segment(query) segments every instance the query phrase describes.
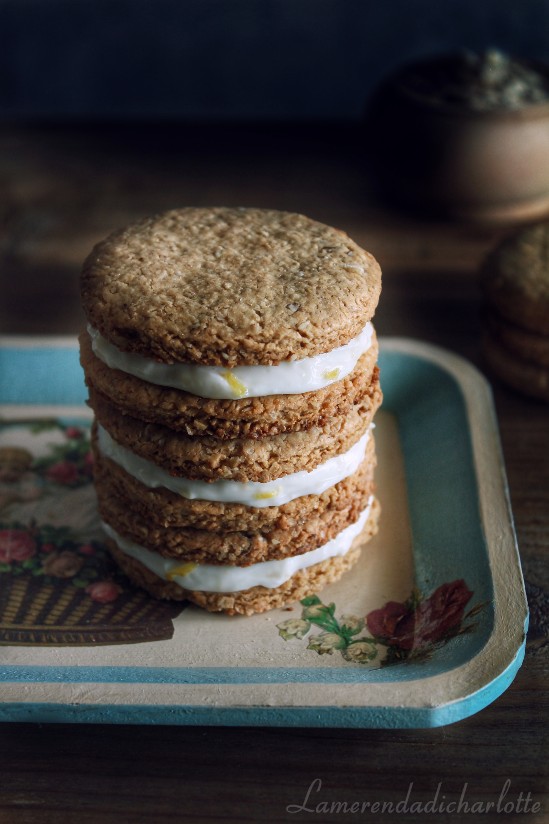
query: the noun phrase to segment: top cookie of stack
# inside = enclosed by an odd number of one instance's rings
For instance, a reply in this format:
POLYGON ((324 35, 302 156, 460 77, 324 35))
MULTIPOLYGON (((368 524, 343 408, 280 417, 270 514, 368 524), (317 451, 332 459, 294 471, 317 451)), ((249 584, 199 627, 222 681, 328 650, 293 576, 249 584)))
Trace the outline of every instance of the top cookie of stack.
POLYGON ((545 221, 518 229, 505 238, 487 257, 483 264, 481 278, 488 328, 483 343, 483 350, 489 364, 502 380, 523 393, 540 399, 549 400, 549 222, 545 221))
POLYGON ((186 597, 210 609, 249 613, 297 599, 338 576, 356 555, 331 546, 337 536, 374 533, 377 514, 372 475, 375 458, 369 426, 380 401, 375 332, 370 322, 379 298, 381 279, 378 264, 343 233, 298 215, 274 211, 220 208, 175 210, 133 225, 100 242, 85 263, 82 275, 82 301, 90 325, 81 338, 81 357, 98 426, 95 440, 96 486, 114 557, 132 578, 160 597, 186 597), (264 586, 267 570, 271 575, 273 586, 264 586))

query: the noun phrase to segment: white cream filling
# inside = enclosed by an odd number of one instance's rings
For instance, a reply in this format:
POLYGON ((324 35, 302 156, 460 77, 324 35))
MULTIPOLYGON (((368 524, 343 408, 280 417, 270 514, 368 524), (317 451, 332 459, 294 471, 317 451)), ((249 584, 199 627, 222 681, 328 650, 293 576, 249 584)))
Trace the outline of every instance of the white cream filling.
POLYGON ((108 524, 102 524, 107 536, 116 542, 121 551, 138 561, 160 578, 173 581, 186 590, 222 593, 242 591, 255 586, 263 586, 271 589, 280 586, 300 570, 334 557, 345 555, 349 550, 353 541, 363 529, 369 516, 373 500, 373 495, 356 522, 347 527, 334 538, 319 548, 300 555, 282 559, 263 562, 243 567, 185 563, 175 560, 165 558, 119 535, 108 524), (179 575, 174 571, 179 567, 190 568, 188 572, 179 575))
POLYGON ((321 389, 344 378, 351 373, 359 359, 370 347, 373 333, 372 323, 367 323, 361 333, 348 343, 329 352, 295 361, 286 361, 274 366, 251 365, 235 367, 229 370, 223 367, 196 365, 187 363, 163 364, 136 354, 121 351, 102 336, 96 329, 88 326, 94 354, 108 366, 130 374, 150 383, 183 390, 200 397, 218 399, 235 399, 282 394, 298 394, 321 389))
POLYGON ((174 477, 153 463, 135 454, 115 441, 103 427, 98 425, 98 444, 101 453, 115 462, 129 474, 149 488, 164 487, 189 500, 203 500, 227 503, 237 503, 256 508, 279 506, 299 497, 312 494, 319 495, 356 471, 364 459, 370 429, 346 452, 331 458, 311 471, 299 471, 270 482, 241 482, 226 480, 210 482, 174 477))

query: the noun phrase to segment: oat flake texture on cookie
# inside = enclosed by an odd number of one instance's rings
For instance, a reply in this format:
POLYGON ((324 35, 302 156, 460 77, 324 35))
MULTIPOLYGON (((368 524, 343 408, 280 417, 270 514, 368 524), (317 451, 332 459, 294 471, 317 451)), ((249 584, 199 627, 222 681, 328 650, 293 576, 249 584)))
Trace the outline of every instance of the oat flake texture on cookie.
POLYGON ((81 280, 82 302, 88 323, 81 335, 81 359, 95 416, 93 442, 98 503, 109 549, 124 574, 155 597, 189 601, 208 610, 249 615, 297 601, 336 580, 357 562, 362 546, 376 533, 380 509, 374 490, 375 447, 372 422, 382 397, 379 383, 377 339, 372 321, 381 290, 381 273, 376 260, 341 231, 296 214, 259 209, 185 208, 148 218, 116 232, 97 245, 84 263, 81 280))

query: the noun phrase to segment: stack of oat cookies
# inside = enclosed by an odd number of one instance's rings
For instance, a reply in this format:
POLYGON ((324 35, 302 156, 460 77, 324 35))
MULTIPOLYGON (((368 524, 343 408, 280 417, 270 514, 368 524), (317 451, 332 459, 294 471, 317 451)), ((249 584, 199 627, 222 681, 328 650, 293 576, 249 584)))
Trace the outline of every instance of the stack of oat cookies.
POLYGON ((549 401, 549 220, 518 229, 506 236, 484 261, 481 274, 487 329, 483 341, 483 350, 487 361, 496 375, 516 390, 539 399, 549 401))
POLYGON ((380 402, 376 336, 371 321, 382 285, 378 263, 343 233, 299 215, 264 209, 178 209, 130 226, 97 245, 85 263, 82 276, 82 298, 89 325, 81 337, 81 356, 94 415, 95 481, 101 515, 113 557, 129 578, 159 598, 187 599, 211 611, 250 614, 291 603, 339 578, 358 558, 362 545, 376 532, 379 508, 374 492, 375 453, 371 422, 380 402))

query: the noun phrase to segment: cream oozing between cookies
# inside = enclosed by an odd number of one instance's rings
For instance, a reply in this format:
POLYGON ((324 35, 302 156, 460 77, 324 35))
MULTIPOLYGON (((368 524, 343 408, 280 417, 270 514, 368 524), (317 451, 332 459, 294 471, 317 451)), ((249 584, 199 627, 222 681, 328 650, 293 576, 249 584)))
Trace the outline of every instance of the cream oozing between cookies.
POLYGON ((331 558, 343 556, 349 551, 354 540, 363 530, 370 515, 374 499, 371 495, 366 508, 362 512, 358 519, 321 547, 303 554, 282 559, 262 562, 243 567, 218 565, 196 564, 166 558, 139 545, 121 536, 104 522, 103 527, 108 537, 115 542, 121 551, 138 561, 149 570, 164 580, 174 582, 186 590, 222 593, 243 591, 256 586, 261 586, 272 589, 282 585, 297 572, 331 558))
POLYGON ((242 482, 223 480, 211 482, 175 477, 150 461, 137 455, 115 441, 103 427, 98 424, 98 446, 101 453, 115 462, 128 473, 149 488, 164 487, 189 500, 203 500, 227 503, 237 503, 256 508, 279 506, 299 497, 312 494, 319 495, 332 486, 356 472, 364 460, 370 429, 347 451, 331 458, 310 471, 302 470, 269 482, 242 482))
POLYGON ((347 343, 323 354, 270 366, 257 365, 239 366, 229 369, 219 366, 209 366, 186 363, 164 364, 135 354, 121 351, 100 334, 98 330, 88 326, 94 354, 109 367, 125 372, 153 384, 179 389, 204 398, 233 400, 248 397, 258 397, 282 394, 300 394, 321 389, 344 378, 353 371, 359 359, 372 346, 373 326, 369 321, 360 334, 347 343))

